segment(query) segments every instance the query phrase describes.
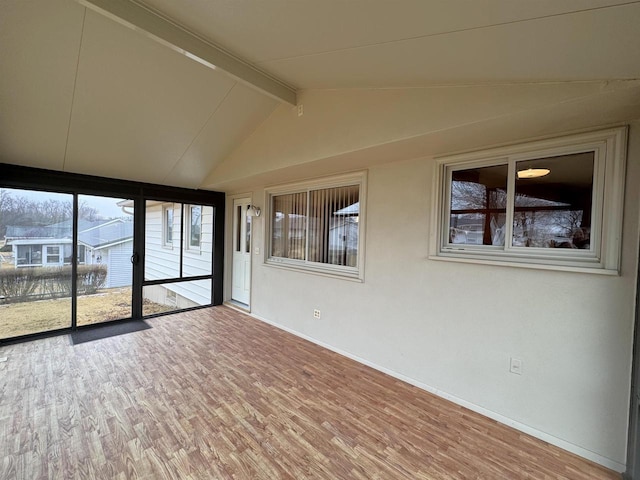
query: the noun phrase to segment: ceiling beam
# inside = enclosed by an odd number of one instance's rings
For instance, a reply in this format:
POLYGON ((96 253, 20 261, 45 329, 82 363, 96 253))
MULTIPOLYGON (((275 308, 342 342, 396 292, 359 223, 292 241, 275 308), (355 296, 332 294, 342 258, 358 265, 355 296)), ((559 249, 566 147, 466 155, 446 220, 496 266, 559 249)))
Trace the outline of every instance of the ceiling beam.
POLYGON ((295 89, 259 70, 253 66, 194 34, 143 6, 128 0, 77 0, 80 4, 109 18, 127 27, 135 30, 185 56, 215 70, 222 71, 229 75, 238 81, 262 92, 279 101, 295 105, 297 100, 295 89))

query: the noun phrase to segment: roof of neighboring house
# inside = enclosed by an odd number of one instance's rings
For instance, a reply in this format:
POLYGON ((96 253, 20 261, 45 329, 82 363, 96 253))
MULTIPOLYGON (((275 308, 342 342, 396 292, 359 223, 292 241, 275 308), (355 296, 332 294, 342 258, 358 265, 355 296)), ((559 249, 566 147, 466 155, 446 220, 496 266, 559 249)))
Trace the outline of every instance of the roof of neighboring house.
MULTIPOLYGON (((133 222, 119 219, 90 221, 79 219, 78 224, 78 241, 93 248, 98 248, 131 240, 133 236, 133 222)), ((65 243, 69 243, 72 236, 72 220, 66 221, 47 226, 8 226, 6 237, 11 243, 18 244, 65 243)))
MULTIPOLYGON (((7 226, 5 237, 14 239, 19 238, 70 238, 72 235, 72 219, 46 226, 7 226)), ((106 222, 104 220, 90 221, 79 219, 78 224, 79 232, 99 225, 106 222)))
POLYGON ((334 211, 334 215, 343 216, 355 216, 359 215, 359 202, 356 202, 335 212, 334 211))
POLYGON ((133 237, 133 222, 129 221, 120 221, 116 222, 107 223, 101 226, 95 227, 79 233, 78 238, 79 241, 93 248, 98 248, 131 240, 133 237))

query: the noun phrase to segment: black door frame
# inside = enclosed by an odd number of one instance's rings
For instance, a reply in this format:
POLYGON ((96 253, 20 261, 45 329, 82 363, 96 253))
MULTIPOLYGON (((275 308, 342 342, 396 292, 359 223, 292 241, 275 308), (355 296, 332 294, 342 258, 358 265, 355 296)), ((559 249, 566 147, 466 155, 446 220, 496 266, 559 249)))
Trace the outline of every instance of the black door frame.
MULTIPOLYGON (((0 340, 0 344, 66 333, 81 328, 91 328, 91 325, 78 327, 76 323, 76 295, 77 291, 76 282, 77 258, 78 194, 106 196, 131 199, 134 203, 134 263, 132 283, 132 319, 142 319, 142 290, 144 283, 144 266, 145 204, 146 200, 160 200, 189 204, 198 204, 212 206, 214 210, 212 268, 211 280, 212 284, 211 304, 192 308, 197 309, 222 304, 223 298, 224 240, 225 193, 174 187, 138 182, 62 172, 0 163, 0 188, 8 188, 72 194, 74 207, 73 211, 72 294, 72 318, 71 327, 0 340)), ((104 322, 99 325, 104 325, 113 322, 104 322)))

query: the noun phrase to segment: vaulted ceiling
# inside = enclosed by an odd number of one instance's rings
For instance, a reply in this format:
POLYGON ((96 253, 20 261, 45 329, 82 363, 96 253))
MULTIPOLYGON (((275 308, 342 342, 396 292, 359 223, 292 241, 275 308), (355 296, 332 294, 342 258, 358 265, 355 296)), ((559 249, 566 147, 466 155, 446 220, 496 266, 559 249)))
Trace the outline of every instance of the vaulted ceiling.
POLYGON ((299 140, 334 142, 321 154, 304 159, 312 166, 329 156, 328 166, 345 160, 340 156, 354 149, 363 152, 383 144, 384 159, 392 142, 399 156, 453 149, 452 136, 464 131, 497 143, 506 139, 497 132, 522 135, 513 119, 521 119, 532 134, 542 133, 555 117, 554 128, 581 116, 570 128, 640 119, 640 3, 618 0, 539 0, 532 2, 505 0, 149 0, 3 0, 0 4, 0 162, 195 188, 236 188, 240 179, 302 165, 294 160, 262 167, 246 156, 259 156, 274 136, 280 138, 280 148, 264 152, 265 158, 306 157, 299 140), (383 130, 373 124, 354 134, 360 142, 343 143, 339 136, 321 132, 345 118, 362 125, 388 111, 389 122, 383 130), (305 126, 291 123, 296 99, 304 104, 305 126), (287 136, 294 136, 291 149, 286 148, 287 136), (323 114, 323 122, 312 116, 323 114))

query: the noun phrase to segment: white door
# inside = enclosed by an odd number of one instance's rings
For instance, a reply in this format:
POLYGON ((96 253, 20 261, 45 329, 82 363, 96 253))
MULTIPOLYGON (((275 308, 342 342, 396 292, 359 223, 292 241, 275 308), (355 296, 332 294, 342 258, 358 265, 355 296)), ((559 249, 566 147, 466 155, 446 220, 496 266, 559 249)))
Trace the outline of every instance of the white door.
POLYGON ((241 199, 235 199, 233 203, 233 249, 232 260, 233 264, 232 271, 232 299, 248 306, 250 299, 251 269, 251 237, 252 217, 247 217, 247 210, 250 205, 250 198, 243 198, 241 199))

